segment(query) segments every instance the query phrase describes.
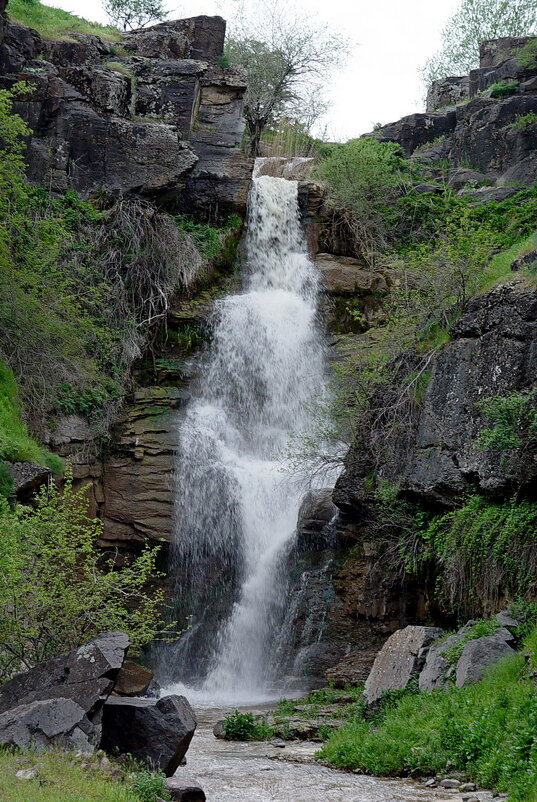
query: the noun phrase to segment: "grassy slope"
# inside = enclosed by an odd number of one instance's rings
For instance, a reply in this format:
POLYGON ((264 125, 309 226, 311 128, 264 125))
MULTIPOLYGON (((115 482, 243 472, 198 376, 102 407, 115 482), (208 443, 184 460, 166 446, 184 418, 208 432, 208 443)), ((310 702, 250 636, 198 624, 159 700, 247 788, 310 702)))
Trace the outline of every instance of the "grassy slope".
POLYGON ((56 471, 62 468, 62 460, 55 455, 51 454, 41 447, 29 434, 26 426, 22 419, 18 399, 17 387, 12 371, 0 360, 0 459, 12 462, 22 460, 29 460, 41 464, 47 465, 56 471))
POLYGON ((94 34, 113 41, 119 41, 121 37, 120 32, 112 26, 104 26, 98 23, 91 22, 63 10, 42 3, 37 0, 9 0, 7 11, 10 17, 17 21, 35 29, 42 35, 46 37, 67 39, 69 32, 94 34))
POLYGON ((36 754, 19 755, 0 751, 0 802, 135 802, 138 798, 132 789, 123 783, 110 779, 105 772, 98 769, 98 763, 92 758, 85 758, 85 764, 92 761, 92 768, 83 768, 80 762, 73 760, 72 754, 53 751, 36 754), (40 777, 30 780, 21 780, 15 776, 17 770, 36 767, 40 777))
MULTIPOLYGON (((354 718, 333 734, 319 753, 319 757, 333 765, 377 775, 434 774, 460 770, 483 786, 509 792, 511 802, 535 802, 537 798, 537 691, 522 654, 517 654, 500 661, 480 683, 461 688, 450 687, 446 690, 406 694, 378 720, 369 722, 360 717, 354 718)), ((532 652, 534 661, 537 642, 537 629, 526 642, 526 649, 532 652)))

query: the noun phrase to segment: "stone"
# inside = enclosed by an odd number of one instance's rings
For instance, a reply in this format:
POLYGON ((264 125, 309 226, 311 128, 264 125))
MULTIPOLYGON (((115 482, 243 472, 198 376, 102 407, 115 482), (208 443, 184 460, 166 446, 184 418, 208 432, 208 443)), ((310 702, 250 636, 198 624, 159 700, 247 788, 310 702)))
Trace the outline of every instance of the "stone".
POLYGON ((29 780, 37 778, 40 774, 36 768, 29 768, 27 769, 23 769, 16 771, 15 775, 18 779, 25 780, 29 780))
POLYGON ((104 706, 102 748, 111 754, 129 754, 138 760, 159 768, 169 777, 173 775, 187 751, 193 736, 197 724, 195 714, 184 696, 169 695, 156 700, 131 697, 110 697, 104 706))
POLYGON ((143 56, 155 59, 204 59, 215 60, 222 55, 225 35, 226 24, 224 19, 217 16, 211 17, 202 15, 187 19, 164 22, 150 27, 129 32, 123 35, 123 46, 128 51, 143 56))
POLYGON ((2 717, 2 736, 23 742, 27 738, 30 744, 32 736, 41 746, 60 744, 79 749, 90 749, 100 742, 103 704, 111 692, 117 675, 122 665, 129 643, 128 636, 120 632, 110 632, 98 636, 77 649, 41 664, 27 672, 17 675, 0 687, 0 713, 2 717))
POLYGON ((146 692, 153 679, 153 671, 130 660, 126 660, 119 672, 113 689, 114 693, 124 696, 138 696, 146 692))
POLYGON ((452 789, 459 789, 462 783, 458 780, 453 778, 447 778, 440 781, 439 785, 443 788, 452 789))
POLYGON ((480 185, 486 184, 490 185, 492 183, 489 177, 482 173, 466 168, 459 168, 461 167, 450 170, 448 177, 448 185, 452 188, 456 190, 462 189, 469 184, 480 185))
POLYGON ((332 500, 332 488, 324 488, 309 491, 303 498, 299 511, 297 525, 297 538, 296 543, 299 550, 304 551, 320 550, 335 546, 335 533, 329 530, 329 525, 338 511, 332 500))
POLYGON ((462 654, 458 662, 456 672, 456 685, 459 687, 479 681, 483 676, 486 669, 500 659, 516 652, 506 643, 505 632, 500 629, 492 635, 483 637, 469 641, 464 647, 462 654))
POLYGON ((453 106, 442 110, 428 113, 418 113, 407 116, 396 122, 380 127, 373 135, 381 141, 393 141, 400 144, 405 154, 409 156, 419 147, 440 137, 451 135, 454 131, 457 123, 457 113, 453 106))
POLYGON ((511 632, 516 629, 520 625, 520 621, 511 616, 506 610, 501 610, 503 611, 498 612, 495 617, 499 624, 501 628, 504 628, 511 632))
POLYGON ((0 744, 4 747, 41 750, 47 748, 78 749, 89 750, 99 745, 99 731, 81 706, 69 698, 58 697, 51 699, 39 700, 16 706, 0 714, 0 744))
POLYGON ((225 730, 225 720, 223 719, 217 721, 213 728, 213 734, 216 738, 221 739, 225 739, 226 735, 225 730))
POLYGON ((421 650, 428 646, 442 634, 442 630, 436 627, 414 626, 408 626, 403 629, 396 631, 386 642, 378 654, 365 684, 364 697, 367 703, 371 704, 379 699, 383 693, 389 690, 402 690, 408 685, 409 681, 419 673, 423 663, 423 654, 421 650))
POLYGON ((325 680, 336 688, 342 689, 348 686, 357 686, 362 684, 366 680, 370 673, 376 654, 371 649, 366 649, 354 650, 344 657, 337 663, 325 671, 325 680))
POLYGON ((52 472, 48 467, 28 461, 20 461, 12 463, 6 463, 8 470, 12 476, 14 481, 13 489, 19 501, 28 501, 40 487, 49 482, 52 476, 52 472))
POLYGON ((475 792, 477 788, 475 783, 471 782, 467 782, 462 784, 461 784, 459 789, 461 793, 470 792, 475 792))
POLYGON ((532 249, 532 250, 516 258, 511 264, 511 270, 516 271, 524 270, 533 264, 537 265, 537 249, 532 249))
POLYGON ((201 787, 193 780, 186 778, 179 775, 167 778, 165 782, 171 798, 175 802, 205 802, 206 796, 201 787))
POLYGON ((321 283, 328 292, 333 294, 353 296, 358 293, 370 293, 385 292, 388 286, 383 273, 367 270, 363 261, 350 257, 339 256, 332 254, 322 253, 317 255, 315 263, 321 277, 321 283))
POLYGON ((469 91, 469 76, 461 77, 448 77, 433 81, 428 90, 426 102, 426 111, 431 112, 463 102, 468 97, 469 91))
POLYGON ((480 43, 479 52, 480 64, 480 68, 493 68, 510 59, 517 55, 524 46, 535 37, 530 36, 509 36, 486 40, 480 43))

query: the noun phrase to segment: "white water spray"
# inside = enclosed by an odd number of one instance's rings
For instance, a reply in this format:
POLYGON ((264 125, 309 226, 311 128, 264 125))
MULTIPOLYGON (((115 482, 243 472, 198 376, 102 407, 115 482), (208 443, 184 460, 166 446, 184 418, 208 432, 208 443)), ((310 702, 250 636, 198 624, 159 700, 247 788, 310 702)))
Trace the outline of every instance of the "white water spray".
POLYGON ((229 704, 257 701, 269 696, 278 681, 275 656, 277 628, 283 618, 286 590, 285 557, 294 535, 302 492, 280 469, 290 433, 309 430, 310 402, 324 387, 322 340, 316 325, 317 275, 307 255, 298 212, 296 181, 260 176, 254 178, 250 195, 246 247, 246 290, 216 302, 213 342, 197 399, 192 402, 180 429, 180 450, 176 481, 176 560, 179 606, 197 597, 192 609, 192 627, 166 657, 167 690, 183 691, 196 701, 229 704), (185 689, 184 678, 188 674, 190 686, 185 689))

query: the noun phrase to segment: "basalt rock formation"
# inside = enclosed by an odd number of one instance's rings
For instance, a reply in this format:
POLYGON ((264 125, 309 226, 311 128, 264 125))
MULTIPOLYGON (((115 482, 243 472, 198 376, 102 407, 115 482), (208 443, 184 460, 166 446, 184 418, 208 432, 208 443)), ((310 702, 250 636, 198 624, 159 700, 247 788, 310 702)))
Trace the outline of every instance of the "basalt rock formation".
POLYGON ((0 87, 9 88, 18 81, 27 81, 31 89, 15 103, 14 110, 27 120, 33 132, 28 142, 26 157, 31 181, 44 183, 60 193, 71 187, 83 195, 100 192, 137 194, 174 203, 181 208, 196 208, 214 216, 244 210, 252 163, 242 155, 239 146, 243 131, 242 98, 246 87, 243 73, 238 68, 223 68, 217 64, 223 49, 225 22, 221 17, 200 17, 176 21, 125 34, 121 46, 95 35, 72 33, 67 40, 45 39, 32 29, 9 20, 9 10, 0 17, 0 87))

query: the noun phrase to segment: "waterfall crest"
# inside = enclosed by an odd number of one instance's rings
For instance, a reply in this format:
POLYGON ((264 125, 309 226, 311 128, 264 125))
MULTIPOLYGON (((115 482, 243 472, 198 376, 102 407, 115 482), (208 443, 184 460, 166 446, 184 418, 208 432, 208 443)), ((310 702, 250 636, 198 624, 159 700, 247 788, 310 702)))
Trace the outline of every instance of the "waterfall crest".
POLYGON ((296 181, 259 175, 252 180, 246 237, 245 290, 216 302, 213 319, 213 338, 198 391, 180 425, 176 485, 176 526, 174 552, 177 607, 192 614, 191 626, 178 642, 166 650, 161 669, 168 690, 182 691, 196 701, 234 704, 266 698, 277 684, 278 627, 283 620, 287 586, 285 559, 293 540, 302 490, 281 471, 290 433, 309 430, 312 399, 324 388, 324 357, 322 339, 316 323, 317 274, 307 254, 299 217, 296 181))

